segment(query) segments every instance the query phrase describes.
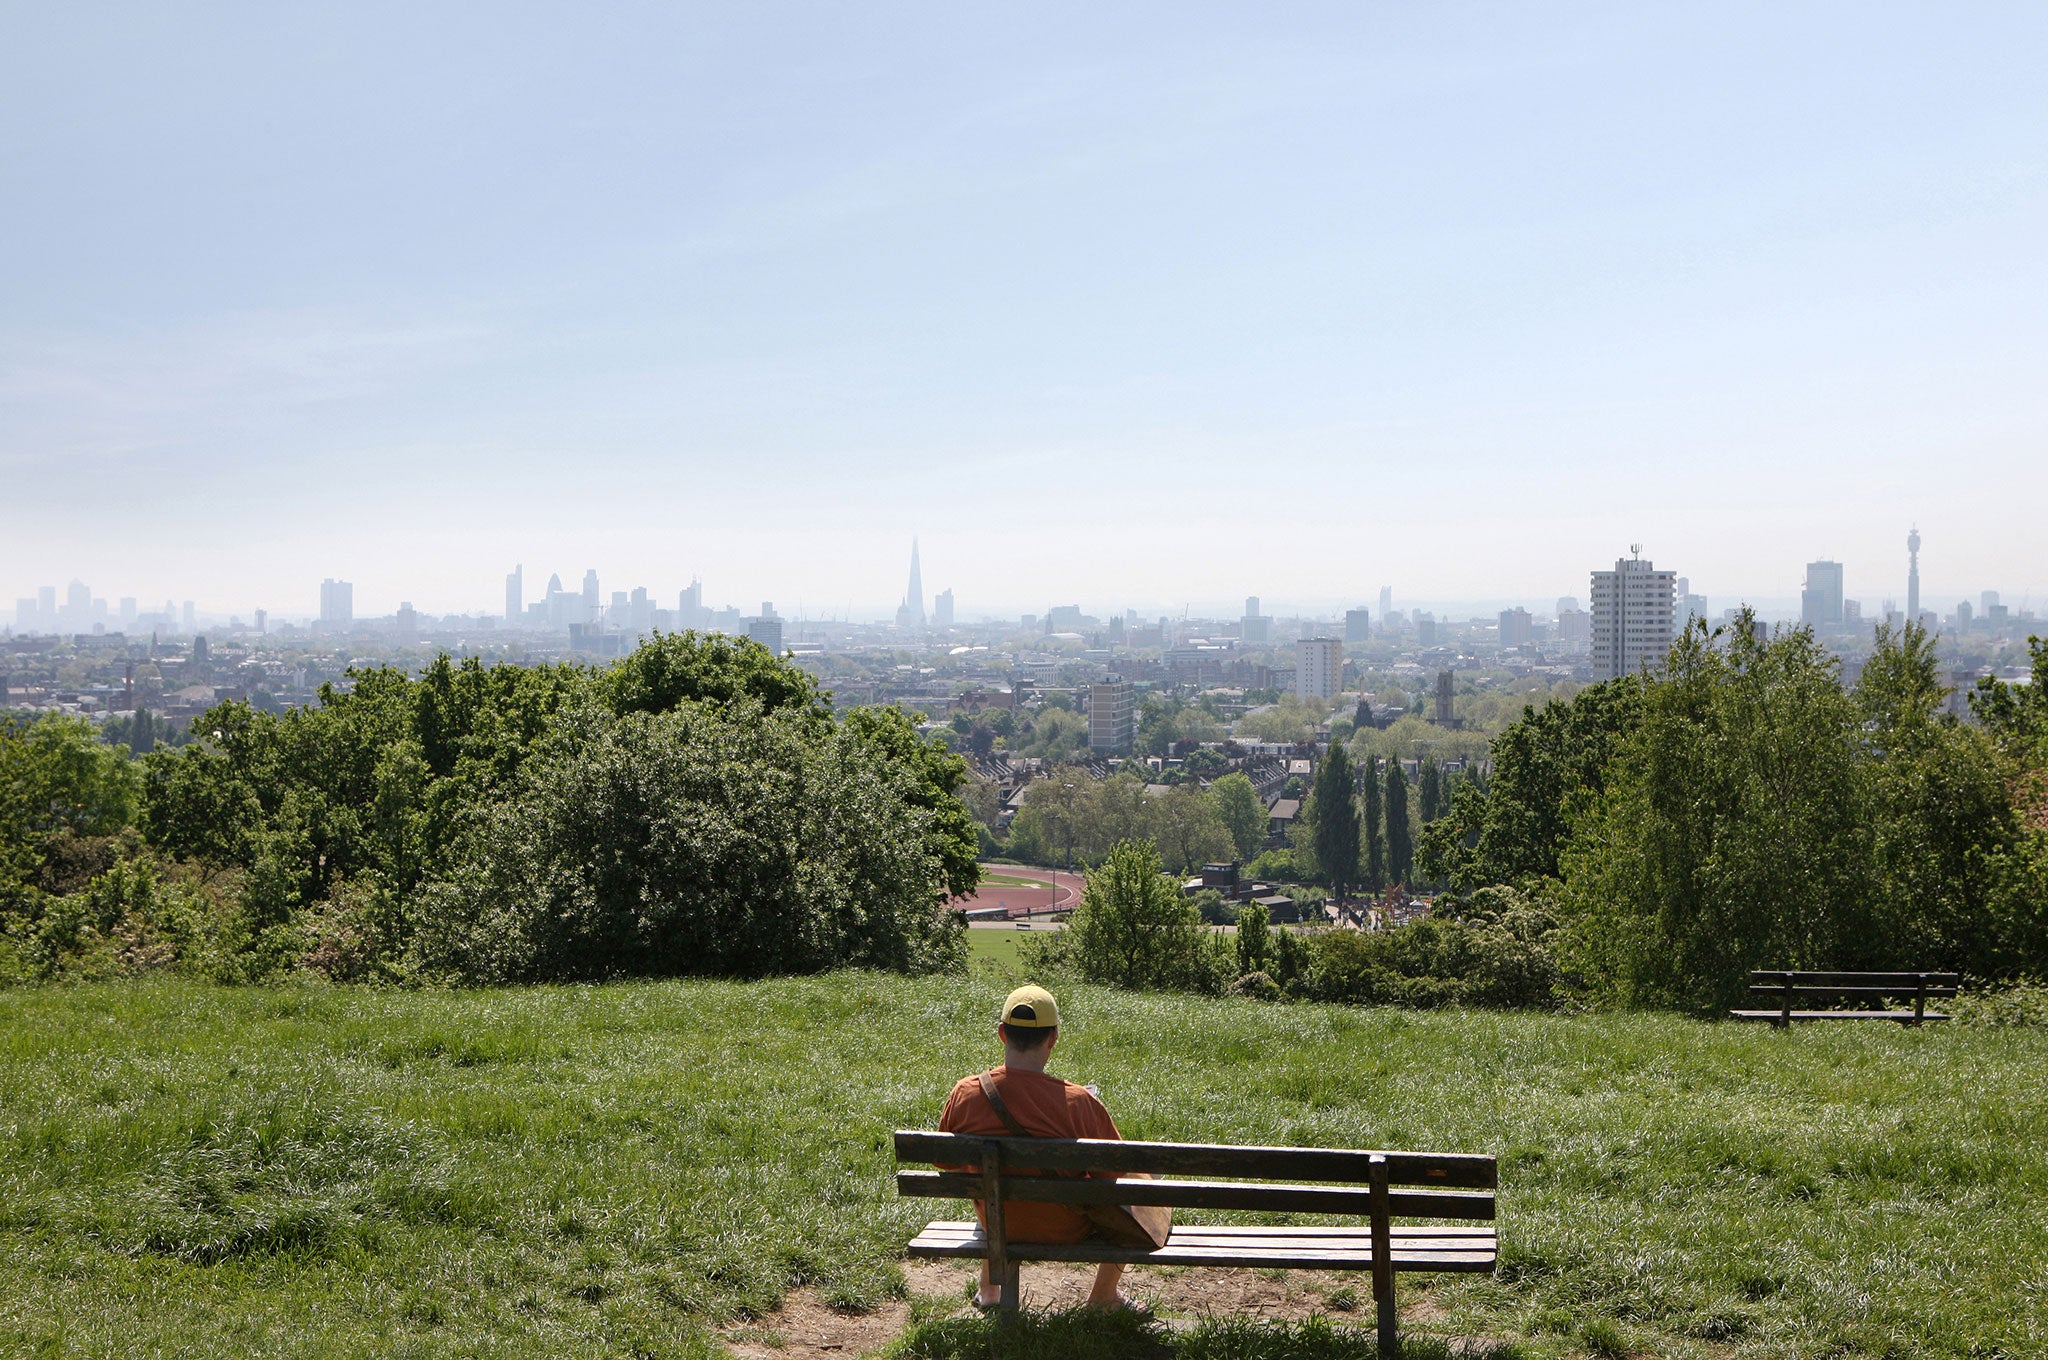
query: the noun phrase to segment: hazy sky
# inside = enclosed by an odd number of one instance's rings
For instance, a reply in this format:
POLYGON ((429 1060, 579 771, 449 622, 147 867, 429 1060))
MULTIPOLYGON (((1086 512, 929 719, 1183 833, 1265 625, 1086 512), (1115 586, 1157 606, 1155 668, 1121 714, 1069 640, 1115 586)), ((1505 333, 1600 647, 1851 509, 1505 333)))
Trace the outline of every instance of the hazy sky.
POLYGON ((0 17, 0 606, 46 582, 236 612, 312 613, 322 576, 354 580, 358 613, 499 607, 505 570, 673 592, 698 571, 711 601, 822 615, 893 607, 916 532, 929 591, 953 585, 964 617, 1065 603, 1160 611, 1260 594, 1270 612, 1363 602, 1583 598, 1587 572, 1638 543, 1716 601, 1795 595, 1808 557, 1842 559, 1851 597, 1904 596, 1904 535, 1917 519, 1929 600, 1994 588, 2048 607, 2048 5, 1769 4, 1747 5, 419 5, 6 5, 0 17))

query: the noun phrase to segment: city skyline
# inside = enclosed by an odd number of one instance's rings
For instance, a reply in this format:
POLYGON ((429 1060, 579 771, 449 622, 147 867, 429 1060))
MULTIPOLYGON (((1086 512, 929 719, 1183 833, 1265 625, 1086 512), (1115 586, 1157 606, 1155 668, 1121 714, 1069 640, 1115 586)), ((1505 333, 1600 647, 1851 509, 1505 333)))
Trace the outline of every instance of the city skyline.
POLYGON ((1259 592, 1277 609, 1362 605, 1387 580, 1407 599, 1499 605, 1585 591, 1584 568, 1640 540, 1716 598, 1797 600, 1804 560, 1839 560, 1866 599, 1896 595, 1902 529, 1925 533, 1928 601, 1984 590, 2048 600, 2036 522, 2048 413, 2038 376, 2048 358, 2048 126, 2036 90, 2048 53, 2048 10, 1882 12, 1844 3, 1690 11, 1604 5, 1557 13, 1308 9, 1285 27, 1222 10, 957 16, 942 24, 909 9, 639 12, 610 27, 457 5, 433 11, 279 9, 97 17, 59 6, 12 15, 0 54, 1 250, 20 261, 0 324, 0 593, 93 578, 115 591, 298 613, 300 581, 352 580, 365 611, 477 609, 512 562, 674 588, 692 572, 819 613, 892 609, 910 535, 969 615, 1118 592, 1164 611, 1259 592))
MULTIPOLYGON (((454 608, 422 607, 414 594, 405 594, 381 609, 373 599, 360 610, 353 607, 357 583, 346 577, 325 577, 314 607, 303 611, 273 603, 224 608, 166 597, 160 612, 141 594, 120 596, 120 611, 90 583, 74 576, 63 588, 49 582, 14 595, 17 611, 34 601, 42 615, 89 623, 163 613, 225 618, 263 612, 279 621, 321 619, 333 616, 332 589, 343 591, 345 614, 365 618, 388 617, 407 607, 432 616, 495 615, 532 623, 530 613, 555 596, 582 601, 578 621, 594 620, 603 613, 606 576, 595 566, 583 569, 580 589, 570 590, 561 571, 552 572, 546 584, 527 587, 523 561, 503 576, 502 606, 478 601, 454 608)), ((1404 595, 1385 585, 1376 592, 1377 612, 1365 604, 1366 592, 1265 606, 1261 596, 1164 604, 1156 601, 1104 599, 1098 591, 1082 598, 1080 609, 1120 615, 1129 610, 1148 620, 1181 612, 1213 620, 1244 616, 1338 619, 1362 609, 1383 620, 1390 600, 1398 611, 1448 612, 1449 617, 1482 617, 1490 613, 1528 610, 1552 618, 1558 610, 1546 606, 1597 591, 1604 568, 1592 567, 1577 588, 1554 595, 1538 590, 1463 601, 1404 595)), ((1917 563, 1922 538, 1916 525, 1910 532, 1902 587, 1894 590, 1868 578, 1845 577, 1844 564, 1830 559, 1803 563, 1801 591, 1789 596, 1746 597, 1692 587, 1707 583, 1677 573, 1679 588, 1710 602, 1710 617, 1745 604, 1768 618, 1841 626, 1845 602, 1852 608, 1849 622, 1878 621, 1896 607, 1909 618, 1917 595, 1917 563), (1825 569, 1833 607, 1816 615, 1813 599, 1815 569, 1825 569)), ((896 606, 814 608, 804 603, 777 613, 783 618, 887 623, 916 628, 933 626, 924 607, 919 540, 912 536, 909 591, 896 606)), ((718 604, 706 598, 701 578, 694 572, 680 589, 636 581, 624 589, 609 587, 613 606, 628 604, 628 593, 646 610, 675 595, 680 615, 706 620, 715 610, 740 611, 743 591, 718 604)), ((2031 595, 1995 585, 1928 593, 1919 607, 1941 615, 1960 605, 2004 597, 2015 613, 2032 608, 2031 595)), ((1023 616, 1041 611, 1046 603, 1041 594, 1018 597, 1009 609, 971 608, 958 616, 959 623, 1023 616)), ((953 590, 941 591, 951 609, 953 590)), ((1685 598, 1675 601, 1683 618, 1685 598)))

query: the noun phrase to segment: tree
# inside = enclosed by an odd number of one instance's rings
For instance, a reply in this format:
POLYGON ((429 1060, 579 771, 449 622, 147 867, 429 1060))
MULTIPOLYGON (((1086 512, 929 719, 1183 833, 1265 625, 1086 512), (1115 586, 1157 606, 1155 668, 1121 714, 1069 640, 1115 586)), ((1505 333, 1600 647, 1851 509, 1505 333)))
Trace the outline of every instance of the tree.
POLYGON ((1130 988, 1174 988, 1192 985, 1200 974, 1201 933, 1198 910, 1182 897, 1178 884, 1163 874, 1156 847, 1148 841, 1127 840, 1113 846, 1104 864, 1092 872, 1070 926, 1076 961, 1087 979, 1130 988))
POLYGON ((1270 938, 1268 914, 1266 907, 1257 902, 1246 902, 1239 907, 1237 942, 1238 972, 1242 975, 1268 971, 1268 961, 1270 938))
POLYGON ((1460 890, 1559 875, 1559 859, 1577 810, 1599 799, 1615 750, 1640 721, 1641 679, 1629 677, 1589 687, 1568 701, 1552 700, 1540 710, 1525 705, 1522 718, 1502 731, 1491 743, 1493 779, 1485 779, 1476 763, 1467 766, 1442 816, 1424 826, 1417 858, 1425 875, 1460 890))
POLYGON ((1330 882, 1333 894, 1341 901, 1357 879, 1359 843, 1359 818, 1351 753, 1341 743, 1330 743, 1316 772, 1307 810, 1313 826, 1313 841, 1318 864, 1330 882))
POLYGON ((1386 845, 1383 832, 1382 797, 1378 758, 1368 755, 1364 761, 1362 827, 1364 848, 1363 881, 1366 888, 1376 890, 1386 884, 1386 845))
MULTIPOLYGON (((1838 664, 1804 628, 1769 637, 1746 616, 1731 629, 1710 631, 1696 621, 1673 646, 1663 675, 1637 690, 1636 719, 1601 774, 1599 800, 1575 819, 1559 860, 1572 954, 1601 995, 1631 1005, 1667 1005, 1707 1012, 1741 1000, 1747 970, 1760 967, 1873 968, 1887 963, 1883 926, 1875 917, 1877 848, 1861 770, 1867 739, 1857 706, 1838 684, 1838 664)), ((1492 798, 1510 787, 1502 770, 1492 798)))
POLYGON ((810 675, 748 638, 688 631, 655 635, 602 675, 599 692, 613 712, 666 712, 685 701, 729 705, 744 697, 754 699, 766 714, 792 708, 821 721, 827 714, 828 697, 810 675))
POLYGON ((1421 822, 1425 826, 1434 821, 1443 812, 1442 785, 1442 772, 1434 757, 1425 756, 1421 760, 1418 779, 1418 810, 1421 822))
POLYGON ((925 827, 926 848, 939 862, 949 897, 970 895, 980 883, 979 846, 972 812, 958 795, 969 774, 964 760, 946 749, 942 743, 921 737, 907 713, 893 705, 857 708, 846 714, 840 725, 842 732, 867 746, 896 767, 914 772, 917 780, 903 792, 912 804, 929 814, 925 827))
POLYGON ((105 745, 90 720, 53 713, 34 718, 0 715, 0 927, 10 911, 28 906, 38 898, 59 847, 114 836, 130 823, 136 803, 137 772, 122 748, 105 745))
POLYGON ((1387 843, 1387 868, 1392 883, 1405 884, 1408 880, 1413 860, 1413 845, 1410 828, 1408 786, 1402 762, 1397 759, 1387 762, 1384 817, 1387 843))
POLYGON ((1208 791, 1226 828, 1240 860, 1249 860, 1258 854, 1265 841, 1269 822, 1268 815, 1248 777, 1241 772, 1233 772, 1217 780, 1208 791))
POLYGON ((1870 740, 1871 808, 1882 897, 1874 913, 1898 960, 1983 975, 2023 973, 2039 967, 2048 954, 2041 903, 2025 882, 2023 828, 1993 735, 1982 728, 1966 727, 1941 709, 1949 691, 1940 683, 1933 639, 1924 629, 1910 622, 1898 631, 1879 625, 1873 650, 1852 693, 1870 740))
POLYGON ((1235 726, 1235 733, 1240 737, 1269 742, 1297 742, 1309 740, 1330 715, 1331 707, 1326 701, 1285 693, 1276 702, 1246 714, 1235 726))
POLYGON ((1155 838, 1166 864, 1176 872, 1184 874, 1203 864, 1217 860, 1231 853, 1233 846, 1231 835, 1210 795, 1192 784, 1181 784, 1172 787, 1164 796, 1151 800, 1155 838))

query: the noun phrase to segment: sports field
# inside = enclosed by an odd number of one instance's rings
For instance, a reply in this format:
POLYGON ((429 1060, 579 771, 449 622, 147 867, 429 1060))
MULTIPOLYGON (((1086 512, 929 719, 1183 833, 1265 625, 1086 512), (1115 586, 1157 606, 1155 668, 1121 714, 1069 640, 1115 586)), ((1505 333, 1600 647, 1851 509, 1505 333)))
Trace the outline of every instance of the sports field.
MULTIPOLYGON (((856 1311, 901 1290, 900 1248, 927 1215, 958 1210, 894 1197, 889 1130, 930 1126, 952 1079, 989 1063, 997 981, 845 975, 752 984, 684 983, 469 992, 221 989, 173 982, 0 991, 0 1355, 700 1356, 718 1354, 719 1333, 799 1286, 856 1311)), ((2048 1032, 2026 1029, 1841 1025, 1780 1032, 1650 1015, 1579 1017, 1280 1006, 1073 989, 1056 1069, 1098 1084, 1127 1135, 1169 1139, 1486 1151, 1502 1157, 1502 1268, 1491 1278, 1403 1282, 1407 1330, 1417 1338, 1499 1337, 1526 1356, 2038 1356, 2048 1352, 2048 1032)), ((1353 1355, 1314 1338, 1231 1340, 1213 1328, 1171 1341, 1179 1356, 1353 1355)), ((937 1320, 928 1306, 909 1344, 917 1356, 991 1354, 979 1319, 937 1320)), ((1127 1355, 1159 1354, 1150 1340, 1125 1334, 1127 1355)))

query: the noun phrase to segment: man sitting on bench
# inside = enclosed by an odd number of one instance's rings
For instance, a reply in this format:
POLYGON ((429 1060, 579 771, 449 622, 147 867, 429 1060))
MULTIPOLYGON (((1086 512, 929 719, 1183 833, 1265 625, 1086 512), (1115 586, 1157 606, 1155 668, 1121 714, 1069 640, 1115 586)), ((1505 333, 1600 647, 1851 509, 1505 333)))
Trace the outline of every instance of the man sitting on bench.
MULTIPOLYGON (((940 1131, 963 1135, 1103 1139, 1120 1140, 1121 1136, 1102 1101, 1089 1089, 1047 1074, 1045 1068, 1059 1037, 1057 1000, 1044 988, 1028 985, 1014 990, 1004 1002, 997 1031, 1004 1047, 1004 1063, 991 1071, 962 1078, 952 1089, 939 1122, 940 1131)), ((1075 1205, 1021 1201, 1005 1202, 1009 1240, 1046 1243, 1077 1243, 1091 1236, 1092 1225, 1084 1212, 1075 1205)), ((1101 1263, 1088 1299, 1089 1306, 1111 1311, 1138 1307, 1118 1290, 1123 1263, 1101 1263)), ((975 1304, 986 1309, 1002 1302, 985 1258, 975 1304)), ((984 1203, 975 1200, 976 1216, 986 1222, 984 1203)))

